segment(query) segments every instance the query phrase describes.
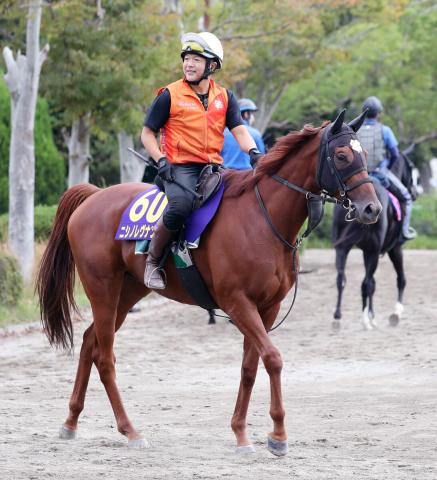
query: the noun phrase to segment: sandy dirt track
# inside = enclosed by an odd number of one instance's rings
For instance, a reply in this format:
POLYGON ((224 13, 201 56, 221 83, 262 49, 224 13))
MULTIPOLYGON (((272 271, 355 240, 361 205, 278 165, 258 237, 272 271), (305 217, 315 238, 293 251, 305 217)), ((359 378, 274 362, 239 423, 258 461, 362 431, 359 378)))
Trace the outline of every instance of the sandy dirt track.
MULTIPOLYGON (((259 372, 249 411, 250 432, 257 451, 249 456, 236 456, 230 422, 237 394, 243 337, 223 318, 214 326, 207 326, 207 314, 199 308, 180 305, 154 296, 142 302, 140 312, 130 314, 116 339, 117 372, 119 385, 130 417, 152 446, 145 450, 130 450, 117 430, 110 406, 95 369, 92 374, 77 439, 72 441, 58 439, 58 430, 66 416, 83 332, 90 320, 75 324, 76 349, 74 357, 52 350, 38 327, 24 333, 22 328, 0 334, 0 478, 5 479, 199 479, 410 479, 437 479, 437 314, 437 251, 405 251, 407 281, 404 317, 397 328, 389 327, 387 320, 395 301, 395 275, 388 258, 382 258, 377 274, 376 310, 380 327, 373 331, 364 331, 360 324, 360 286, 363 270, 360 251, 353 251, 349 259, 343 313, 343 329, 338 333, 331 332, 331 324, 336 295, 333 251, 307 250, 302 257, 302 268, 312 272, 301 275, 298 298, 291 316, 271 337, 284 355, 283 386, 290 451, 288 457, 276 458, 266 450, 266 435, 270 430, 268 377, 262 366, 259 372)), ((290 303, 290 297, 283 304, 282 312, 286 311, 290 303)))

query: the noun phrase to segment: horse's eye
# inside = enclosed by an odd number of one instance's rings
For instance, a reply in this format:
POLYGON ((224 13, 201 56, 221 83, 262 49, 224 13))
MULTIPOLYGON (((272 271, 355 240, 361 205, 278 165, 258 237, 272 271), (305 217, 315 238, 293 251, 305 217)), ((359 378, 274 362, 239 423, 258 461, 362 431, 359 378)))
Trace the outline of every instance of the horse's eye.
POLYGON ((347 157, 344 153, 340 153, 339 155, 338 153, 338 159, 341 161, 347 161, 347 157))

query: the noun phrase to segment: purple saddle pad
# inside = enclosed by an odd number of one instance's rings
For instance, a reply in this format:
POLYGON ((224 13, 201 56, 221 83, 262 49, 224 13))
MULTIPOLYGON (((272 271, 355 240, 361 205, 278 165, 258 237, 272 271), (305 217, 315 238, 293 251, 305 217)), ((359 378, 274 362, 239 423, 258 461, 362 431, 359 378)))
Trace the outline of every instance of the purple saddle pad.
MULTIPOLYGON (((150 240, 153 235, 157 221, 164 214, 168 207, 168 201, 165 193, 155 186, 147 190, 138 194, 131 202, 122 215, 115 238, 117 240, 150 240)), ((185 230, 185 240, 191 243, 196 241, 200 236, 214 216, 218 208, 224 192, 224 184, 223 182, 218 191, 204 204, 200 208, 193 211, 186 221, 185 230)))

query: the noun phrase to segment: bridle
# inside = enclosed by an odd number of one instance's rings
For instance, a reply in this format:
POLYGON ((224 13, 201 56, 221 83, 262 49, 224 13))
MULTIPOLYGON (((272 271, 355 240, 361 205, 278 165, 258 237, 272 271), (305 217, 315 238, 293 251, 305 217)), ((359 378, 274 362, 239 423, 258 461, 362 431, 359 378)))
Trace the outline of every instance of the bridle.
POLYGON ((357 136, 350 127, 345 131, 330 135, 332 125, 329 125, 323 133, 319 149, 317 172, 317 181, 322 191, 327 193, 330 197, 334 197, 336 190, 340 194, 341 204, 347 203, 347 208, 351 202, 347 194, 366 183, 372 183, 371 178, 367 177, 357 181, 350 185, 346 185, 346 181, 354 175, 363 171, 367 171, 366 160, 362 149, 358 150, 353 149, 354 157, 353 161, 345 168, 340 171, 335 164, 335 148, 355 142, 359 143, 357 136), (332 179, 326 179, 326 165, 328 168, 332 179), (342 140, 345 136, 350 142, 342 140), (335 183, 331 182, 334 178, 335 183))
POLYGON ((339 170, 335 164, 335 150, 347 135, 349 141, 345 145, 354 140, 358 141, 354 131, 350 127, 345 131, 330 135, 331 123, 323 132, 318 154, 317 175, 317 182, 322 191, 320 194, 313 193, 275 174, 270 177, 290 189, 305 195, 308 211, 308 225, 304 233, 293 243, 289 242, 281 233, 274 224, 265 205, 257 184, 254 187, 257 200, 264 217, 273 233, 285 247, 293 252, 293 272, 295 276, 295 288, 292 303, 287 313, 279 323, 268 331, 273 331, 283 323, 293 308, 297 293, 298 283, 298 273, 295 260, 297 252, 304 239, 317 227, 323 216, 323 207, 325 202, 340 204, 347 210, 346 221, 353 221, 352 213, 356 209, 348 196, 349 193, 365 183, 372 183, 371 178, 367 177, 347 186, 345 182, 354 175, 367 170, 365 158, 363 152, 353 149, 354 159, 346 168, 339 170), (334 196, 337 190, 340 195, 340 200, 334 196))
POLYGON ((275 174, 270 177, 290 189, 305 195, 307 202, 309 220, 307 229, 293 244, 286 240, 274 225, 263 200, 257 183, 254 188, 257 199, 264 217, 275 235, 288 249, 293 250, 298 249, 302 242, 320 222, 323 215, 323 204, 327 202, 341 205, 347 210, 346 220, 351 221, 355 219, 351 216, 355 209, 348 195, 352 191, 366 183, 372 183, 372 178, 366 177, 347 186, 346 181, 356 174, 367 170, 365 157, 362 151, 353 150, 355 159, 345 168, 340 171, 335 164, 335 149, 342 143, 347 145, 351 141, 358 141, 354 131, 349 127, 344 131, 330 135, 332 123, 323 132, 318 154, 317 173, 317 182, 322 191, 320 194, 309 191, 275 174), (319 218, 311 218, 319 206, 319 218), (341 199, 337 199, 335 195, 338 190, 341 199), (350 141, 345 143, 344 138, 345 136, 350 141))

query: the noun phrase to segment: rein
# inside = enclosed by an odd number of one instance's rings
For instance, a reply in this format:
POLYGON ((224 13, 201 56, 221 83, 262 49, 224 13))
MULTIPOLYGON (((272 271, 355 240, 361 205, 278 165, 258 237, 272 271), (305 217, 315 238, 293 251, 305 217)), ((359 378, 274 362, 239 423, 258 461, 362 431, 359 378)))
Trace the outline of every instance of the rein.
POLYGON ((341 132, 328 138, 330 128, 326 128, 323 134, 319 152, 317 171, 318 182, 322 189, 322 194, 316 194, 297 185, 275 174, 271 176, 274 180, 288 188, 304 195, 307 201, 308 215, 308 225, 305 231, 294 243, 290 243, 279 231, 274 224, 270 216, 263 200, 257 183, 254 188, 257 200, 264 217, 274 234, 287 249, 291 250, 293 255, 292 270, 295 276, 295 285, 292 303, 282 320, 274 327, 269 330, 269 332, 273 331, 283 323, 290 313, 294 305, 297 294, 299 272, 296 266, 296 254, 303 241, 316 227, 320 221, 323 215, 323 206, 325 202, 343 205, 347 212, 345 217, 347 221, 353 221, 354 219, 351 215, 355 208, 352 203, 347 194, 365 183, 370 183, 373 181, 368 177, 357 181, 349 186, 344 182, 353 175, 367 169, 361 157, 355 158, 351 165, 344 171, 344 175, 340 174, 329 152, 329 146, 330 142, 346 135, 350 136, 350 132, 341 132), (337 188, 340 194, 341 199, 339 200, 331 193, 321 185, 322 171, 325 158, 331 174, 335 179, 337 188), (313 203, 321 204, 322 209, 319 217, 312 221, 313 203))
MULTIPOLYGON (((317 194, 303 188, 275 174, 270 177, 288 188, 304 195, 307 201, 308 215, 308 224, 305 232, 292 243, 285 238, 273 223, 262 197, 257 182, 254 187, 257 200, 263 215, 274 235, 287 249, 292 251, 292 271, 295 277, 294 293, 291 305, 282 320, 275 326, 268 331, 271 332, 280 326, 289 315, 294 305, 297 296, 299 272, 296 266, 296 255, 303 241, 318 225, 323 215, 323 206, 325 202, 342 205, 347 211, 345 218, 348 222, 354 220, 352 214, 355 209, 347 194, 366 183, 373 183, 369 177, 359 180, 349 186, 345 182, 354 175, 366 169, 365 160, 361 150, 359 156, 355 151, 354 158, 351 164, 340 172, 336 167, 334 159, 336 144, 341 137, 346 136, 351 137, 351 132, 340 132, 332 135, 328 138, 332 126, 328 126, 323 133, 319 150, 316 178, 322 192, 317 194), (333 150, 334 154, 330 156, 330 144, 335 140, 333 150), (330 174, 330 179, 325 183, 326 172, 330 174), (334 196, 335 191, 339 192, 340 200, 334 196), (332 180, 336 181, 334 186, 332 180), (328 172, 324 168, 328 167, 328 172)), ((233 323, 228 316, 216 315, 228 319, 233 323)), ((352 139, 356 139, 354 129, 352 139)))
MULTIPOLYGON (((294 292, 292 302, 287 312, 280 322, 269 330, 270 332, 278 328, 286 319, 291 312, 297 296, 299 272, 296 266, 296 254, 303 241, 314 229, 317 226, 318 222, 313 226, 309 219, 307 228, 303 234, 298 238, 294 244, 289 242, 279 231, 274 224, 270 216, 263 200, 257 183, 254 188, 258 203, 260 207, 264 217, 274 234, 281 242, 285 247, 293 252, 292 270, 294 274, 295 278, 294 292)), ((330 196, 326 191, 321 194, 316 194, 290 182, 275 174, 270 177, 288 188, 296 191, 304 195, 307 200, 308 212, 311 212, 311 201, 312 199, 322 203, 328 202, 342 205, 349 210, 352 208, 351 203, 347 197, 344 198, 348 200, 347 207, 345 201, 340 201, 334 197, 330 196)))

